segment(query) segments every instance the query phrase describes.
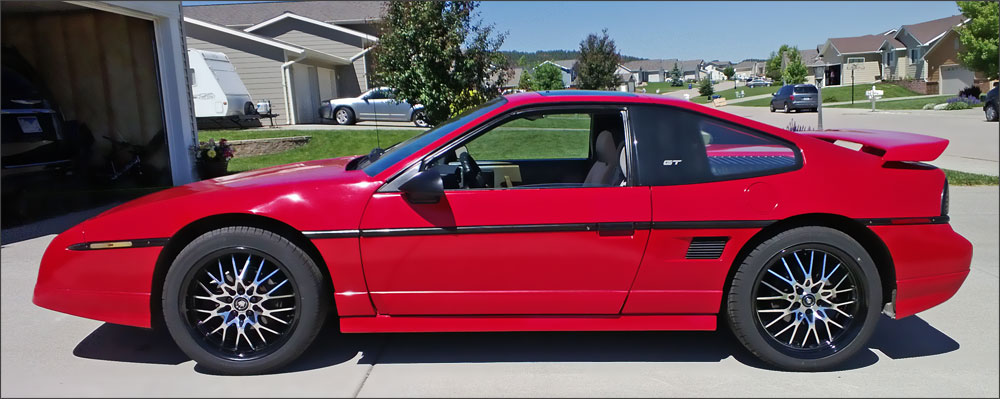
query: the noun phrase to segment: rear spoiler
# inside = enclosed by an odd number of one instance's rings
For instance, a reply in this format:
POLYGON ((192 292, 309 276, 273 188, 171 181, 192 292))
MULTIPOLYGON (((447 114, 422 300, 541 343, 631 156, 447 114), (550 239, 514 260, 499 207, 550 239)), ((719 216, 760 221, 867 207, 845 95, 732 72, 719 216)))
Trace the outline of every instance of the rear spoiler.
POLYGON ((949 141, 941 138, 918 134, 878 130, 842 130, 833 129, 820 131, 799 131, 798 133, 827 141, 833 143, 837 141, 846 141, 863 145, 860 151, 881 157, 883 161, 931 161, 937 159, 943 152, 948 145, 949 141))

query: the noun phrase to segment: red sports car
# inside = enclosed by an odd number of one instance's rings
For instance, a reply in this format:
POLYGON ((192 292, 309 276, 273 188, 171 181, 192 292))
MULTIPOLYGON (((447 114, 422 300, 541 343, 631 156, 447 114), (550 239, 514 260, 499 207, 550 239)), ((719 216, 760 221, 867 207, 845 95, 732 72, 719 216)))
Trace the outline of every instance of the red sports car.
POLYGON ((201 365, 230 374, 262 373, 284 366, 302 354, 316 337, 328 312, 336 312, 342 332, 528 331, 583 330, 713 330, 725 322, 747 349, 767 362, 789 370, 826 370, 864 348, 881 313, 900 319, 942 303, 957 291, 969 272, 973 246, 948 225, 948 185, 943 171, 921 162, 936 159, 948 145, 945 139, 889 131, 835 130, 796 133, 684 101, 655 96, 589 91, 554 91, 503 96, 396 145, 370 154, 277 166, 176 187, 120 205, 58 235, 44 253, 33 302, 45 308, 113 323, 144 327, 165 326, 182 350, 201 365), (837 145, 837 141, 859 143, 861 148, 837 145))

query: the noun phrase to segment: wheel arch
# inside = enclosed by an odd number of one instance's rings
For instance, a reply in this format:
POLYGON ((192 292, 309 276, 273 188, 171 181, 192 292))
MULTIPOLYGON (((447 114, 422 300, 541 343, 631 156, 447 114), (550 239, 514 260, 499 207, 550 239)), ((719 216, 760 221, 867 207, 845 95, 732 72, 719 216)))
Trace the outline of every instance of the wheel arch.
MULTIPOLYGON (((209 216, 190 223, 182 228, 169 238, 159 255, 156 262, 151 283, 150 308, 150 321, 153 329, 160 329, 164 326, 162 312, 162 290, 166 275, 172 263, 182 249, 195 239, 203 234, 216 229, 233 226, 249 226, 273 232, 287 239, 300 248, 315 262, 324 280, 324 286, 328 293, 333 293, 333 282, 329 269, 320 253, 313 243, 298 230, 283 222, 273 218, 259 215, 238 213, 228 213, 209 216)), ((332 302, 330 309, 337 309, 332 302)))
MULTIPOLYGON (((843 232, 862 245, 872 258, 880 277, 883 296, 881 305, 890 302, 896 286, 895 269, 891 254, 883 241, 873 232, 861 223, 855 220, 841 215, 821 213, 812 213, 799 215, 780 220, 764 228, 755 234, 741 247, 728 272, 723 289, 723 298, 728 298, 730 283, 739 267, 752 250, 768 239, 788 230, 800 227, 813 226, 827 227, 843 232)), ((727 301, 723 300, 723 308, 727 301)))

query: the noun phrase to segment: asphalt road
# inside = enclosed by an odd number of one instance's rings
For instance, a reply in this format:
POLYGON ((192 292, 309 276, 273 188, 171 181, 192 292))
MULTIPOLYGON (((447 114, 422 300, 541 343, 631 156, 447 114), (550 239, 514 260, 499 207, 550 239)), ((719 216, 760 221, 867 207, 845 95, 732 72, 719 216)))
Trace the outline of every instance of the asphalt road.
POLYGON ((998 317, 1000 283, 998 267, 998 187, 952 187, 951 214, 953 227, 975 244, 972 273, 956 296, 941 306, 903 320, 882 319, 869 346, 839 371, 799 374, 772 370, 749 356, 726 332, 485 333, 419 334, 339 334, 329 325, 305 357, 283 372, 266 376, 238 377, 211 375, 186 358, 165 334, 74 317, 36 307, 30 301, 40 258, 52 235, 2 246, 0 270, 2 317, 0 324, 0 396, 369 396, 855 396, 998 396, 998 317))

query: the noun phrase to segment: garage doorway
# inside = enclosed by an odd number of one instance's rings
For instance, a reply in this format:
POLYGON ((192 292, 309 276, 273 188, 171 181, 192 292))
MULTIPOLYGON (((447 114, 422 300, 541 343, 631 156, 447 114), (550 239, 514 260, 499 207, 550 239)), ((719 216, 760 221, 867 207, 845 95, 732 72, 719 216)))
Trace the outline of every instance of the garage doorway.
POLYGON ((156 38, 153 21, 61 2, 5 2, 0 3, 4 71, 3 216, 1 220, 6 227, 128 199, 171 186, 172 180, 158 65, 156 38), (13 90, 7 87, 8 78, 22 83, 13 90))
POLYGON ((957 64, 951 64, 949 65, 942 65, 940 69, 940 79, 939 94, 943 95, 950 94, 956 95, 965 88, 973 85, 975 76, 973 72, 957 64))

